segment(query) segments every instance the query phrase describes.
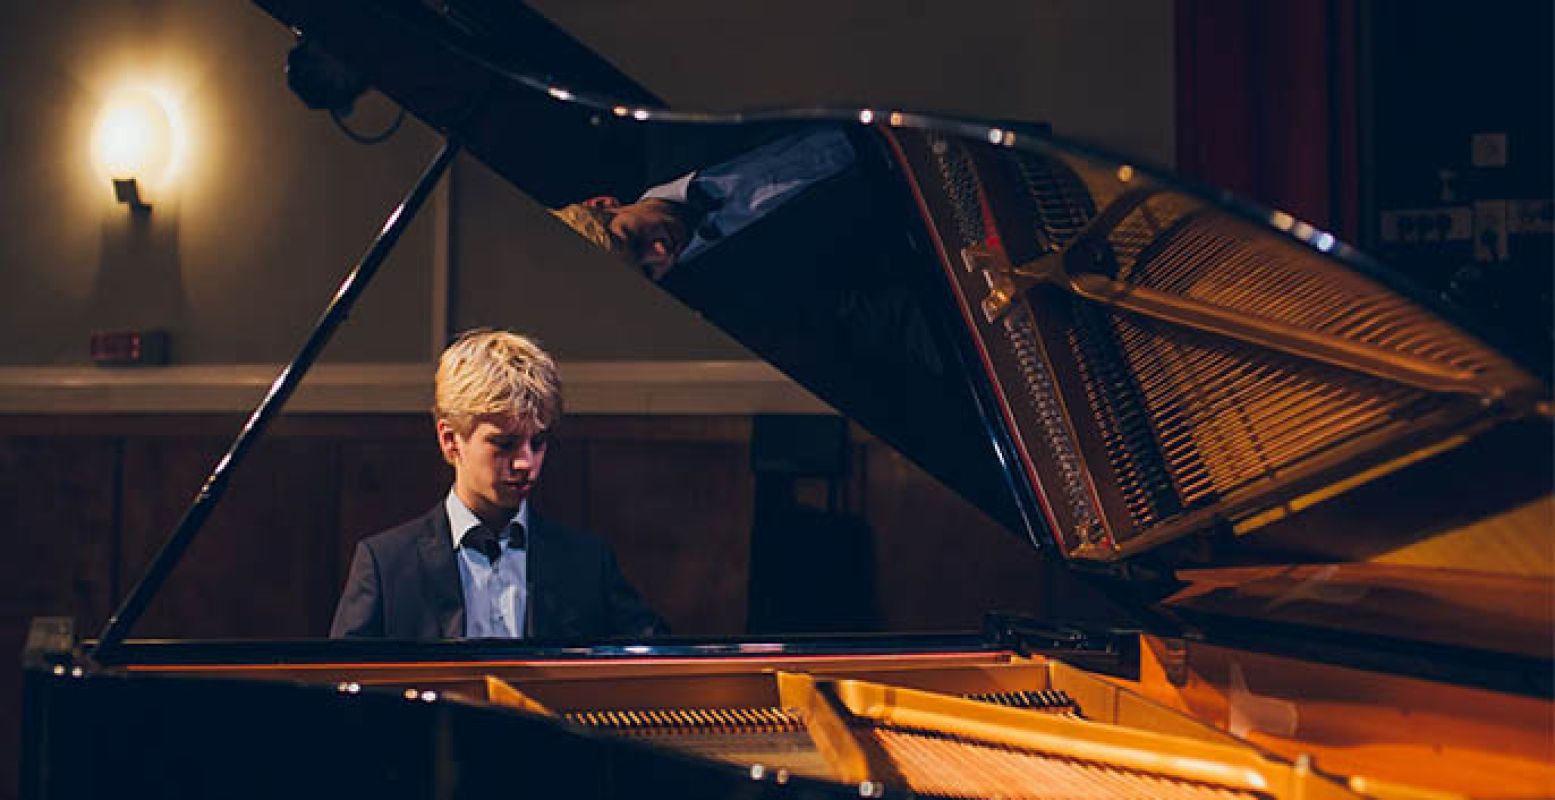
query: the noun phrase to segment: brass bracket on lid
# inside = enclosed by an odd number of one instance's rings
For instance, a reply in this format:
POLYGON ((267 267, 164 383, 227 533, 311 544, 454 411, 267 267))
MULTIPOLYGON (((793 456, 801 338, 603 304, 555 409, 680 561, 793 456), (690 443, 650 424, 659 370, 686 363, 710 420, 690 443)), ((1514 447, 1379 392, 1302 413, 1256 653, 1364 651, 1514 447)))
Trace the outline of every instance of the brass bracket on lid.
POLYGON ((1019 292, 1026 287, 1017 283, 1016 276, 1007 258, 980 245, 972 245, 962 249, 961 256, 966 270, 971 273, 981 273, 989 289, 979 305, 985 320, 990 324, 996 322, 1010 308, 1019 292))

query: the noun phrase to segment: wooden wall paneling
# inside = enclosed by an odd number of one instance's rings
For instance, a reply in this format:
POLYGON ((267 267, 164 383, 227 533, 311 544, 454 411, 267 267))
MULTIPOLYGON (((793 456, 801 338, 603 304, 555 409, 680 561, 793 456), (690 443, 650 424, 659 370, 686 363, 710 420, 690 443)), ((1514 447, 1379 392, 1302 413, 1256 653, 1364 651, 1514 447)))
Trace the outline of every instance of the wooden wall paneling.
POLYGON ((587 471, 589 442, 585 433, 576 429, 569 423, 562 426, 548 449, 540 481, 532 498, 534 510, 562 523, 576 527, 587 528, 590 524, 587 499, 588 491, 587 471))
POLYGON ((593 530, 611 539, 626 575, 678 634, 717 635, 744 631, 750 531, 753 509, 753 483, 749 468, 749 446, 744 442, 617 439, 601 437, 590 441, 588 457, 588 516, 593 530))
POLYGON ((423 514, 446 496, 452 479, 452 469, 443 460, 431 429, 428 424, 420 435, 408 437, 346 436, 337 441, 340 475, 339 519, 333 535, 337 544, 334 566, 329 579, 329 605, 332 613, 358 540, 423 514))
MULTIPOLYGON (((443 494, 450 478, 421 415, 305 415, 283 418, 233 478, 232 489, 139 634, 280 636, 323 635, 356 539, 423 512, 443 494)), ((749 417, 578 416, 566 420, 536 498, 537 508, 559 520, 597 530, 614 541, 627 573, 683 633, 735 633, 743 630, 753 493, 748 457, 749 417)), ((898 630, 972 626, 991 607, 1037 612, 1049 606, 1048 593, 1070 597, 1062 578, 1024 545, 884 445, 856 433, 853 471, 845 482, 843 509, 864 516, 874 530, 877 597, 884 627, 898 630)), ((35 445, 30 452, 50 451, 58 467, 33 471, 15 443, 7 447, 7 469, 38 487, 31 508, 64 508, 77 485, 97 488, 97 474, 112 474, 116 457, 105 450, 81 474, 67 469, 92 435, 110 444, 113 430, 129 431, 123 447, 123 554, 115 577, 126 591, 181 514, 241 419, 197 414, 187 418, 87 420, 49 431, 72 446, 35 445)), ((97 625, 108 609, 113 575, 111 540, 106 532, 92 563, 111 577, 99 582, 91 612, 97 625)), ((19 487, 6 512, 8 527, 60 511, 18 511, 19 487)))
MULTIPOLYGON (((338 482, 335 454, 327 437, 269 437, 256 445, 231 479, 230 487, 199 536, 153 602, 134 635, 191 637, 304 637, 325 635, 335 593, 331 568, 335 560, 338 482)), ((153 436, 128 438, 124 454, 125 488, 123 564, 121 575, 130 582, 141 574, 228 443, 222 439, 153 436)))
POLYGON ((875 530, 877 606, 884 630, 974 629, 980 626, 984 611, 1003 610, 1041 616, 1046 602, 1048 569, 1035 550, 890 448, 876 443, 866 447, 862 466, 868 479, 865 512, 875 530))
POLYGON ((0 507, 3 511, 8 556, 0 561, 0 580, 7 590, 0 598, 0 610, 6 617, 51 614, 75 616, 78 626, 89 631, 104 623, 111 609, 115 528, 119 488, 118 441, 107 437, 7 437, 0 440, 0 507))
POLYGON ((110 612, 114 529, 118 489, 117 440, 109 437, 0 436, 0 531, 7 553, 0 561, 0 685, 0 798, 15 797, 18 790, 17 759, 20 743, 21 656, 31 619, 38 615, 74 616, 79 631, 94 636, 110 612))

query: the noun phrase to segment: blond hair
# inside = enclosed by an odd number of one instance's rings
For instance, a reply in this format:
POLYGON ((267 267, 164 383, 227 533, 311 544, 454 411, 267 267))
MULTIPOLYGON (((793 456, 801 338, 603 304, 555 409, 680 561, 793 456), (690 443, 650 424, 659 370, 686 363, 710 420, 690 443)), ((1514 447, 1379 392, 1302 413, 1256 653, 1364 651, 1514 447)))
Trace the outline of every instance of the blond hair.
POLYGON ((551 211, 552 215, 566 224, 582 237, 595 245, 618 255, 627 255, 626 247, 609 232, 610 212, 605 209, 592 207, 582 203, 576 203, 551 211))
POLYGON ((534 340, 506 331, 487 329, 475 329, 463 333, 442 352, 436 375, 433 415, 436 419, 447 420, 458 434, 466 437, 483 418, 531 420, 542 429, 551 429, 562 416, 562 401, 559 377, 554 360, 534 340))

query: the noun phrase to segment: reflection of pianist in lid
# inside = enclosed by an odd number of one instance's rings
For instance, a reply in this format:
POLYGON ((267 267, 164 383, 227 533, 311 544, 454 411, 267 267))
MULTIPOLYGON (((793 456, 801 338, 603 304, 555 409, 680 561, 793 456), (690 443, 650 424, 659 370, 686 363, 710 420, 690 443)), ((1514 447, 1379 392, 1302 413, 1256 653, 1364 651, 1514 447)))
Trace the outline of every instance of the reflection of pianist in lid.
POLYGON ((557 216, 591 241, 631 260, 655 280, 660 280, 675 264, 690 260, 798 196, 807 188, 846 169, 854 160, 853 148, 840 130, 824 128, 789 135, 723 162, 684 175, 672 181, 649 189, 636 202, 624 204, 614 197, 600 196, 555 211, 557 216))

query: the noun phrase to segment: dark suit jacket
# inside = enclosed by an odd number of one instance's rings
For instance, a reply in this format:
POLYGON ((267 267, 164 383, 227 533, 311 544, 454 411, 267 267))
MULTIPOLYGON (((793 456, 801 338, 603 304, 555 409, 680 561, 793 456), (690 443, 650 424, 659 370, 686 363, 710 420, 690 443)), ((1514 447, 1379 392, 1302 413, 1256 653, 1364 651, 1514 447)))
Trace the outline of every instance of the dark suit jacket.
MULTIPOLYGON (((357 546, 345 587, 336 609, 330 636, 408 639, 463 638, 466 624, 461 579, 444 504, 440 502, 427 514, 361 541, 357 546)), ((531 513, 527 542, 528 613, 525 622, 526 637, 557 638, 654 635, 668 631, 662 620, 646 605, 622 575, 608 544, 602 538, 551 522, 531 513)))

